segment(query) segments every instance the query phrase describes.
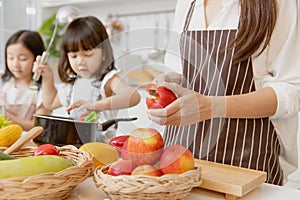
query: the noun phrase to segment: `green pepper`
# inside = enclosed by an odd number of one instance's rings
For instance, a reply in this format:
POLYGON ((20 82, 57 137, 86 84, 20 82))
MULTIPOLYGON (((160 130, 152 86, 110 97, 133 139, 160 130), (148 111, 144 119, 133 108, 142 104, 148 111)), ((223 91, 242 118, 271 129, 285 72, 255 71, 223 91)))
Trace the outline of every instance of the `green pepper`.
POLYGON ((93 111, 83 120, 86 122, 98 122, 96 121, 100 118, 95 111, 93 111))

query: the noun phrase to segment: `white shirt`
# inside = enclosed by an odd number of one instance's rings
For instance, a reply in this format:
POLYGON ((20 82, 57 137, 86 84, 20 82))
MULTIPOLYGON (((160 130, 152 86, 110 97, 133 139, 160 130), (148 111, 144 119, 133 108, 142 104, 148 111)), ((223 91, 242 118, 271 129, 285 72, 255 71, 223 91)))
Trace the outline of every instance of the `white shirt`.
MULTIPOLYGON (((96 101, 100 94, 103 99, 107 98, 104 88, 108 81, 121 71, 117 70, 113 70, 108 72, 105 76, 101 82, 100 88, 96 88, 91 84, 94 80, 93 78, 89 79, 81 78, 76 79, 74 85, 63 83, 58 84, 57 87, 58 95, 62 106, 67 107, 72 103, 80 99, 87 101, 96 101)), ((114 126, 112 126, 106 131, 100 131, 97 137, 97 141, 108 143, 110 139, 116 135, 116 130, 114 126)), ((100 124, 110 119, 115 119, 118 111, 116 110, 106 110, 96 114, 100 117, 98 121, 100 124)), ((73 114, 71 110, 72 117, 76 118, 79 114, 75 109, 73 114)))
POLYGON ((21 89, 17 88, 16 89, 15 78, 10 78, 9 80, 5 82, 1 81, 0 85, 0 93, 6 94, 5 95, 1 101, 5 100, 4 101, 5 106, 6 104, 6 110, 18 117, 23 118, 29 120, 33 119, 33 115, 40 106, 41 106, 42 102, 42 94, 41 89, 38 91, 29 89, 29 88, 25 89, 21 89))
MULTIPOLYGON (((67 107, 74 102, 80 99, 87 101, 96 101, 99 95, 101 95, 103 100, 107 97, 106 96, 104 88, 108 81, 115 75, 120 71, 114 70, 113 70, 111 71, 105 75, 104 79, 102 80, 100 88, 96 88, 92 85, 93 79, 77 78, 74 84, 74 85, 63 83, 58 84, 57 87, 59 99, 62 106, 67 107)), ((115 111, 111 110, 107 110, 99 113, 98 114, 100 117, 99 122, 103 122, 109 119, 111 119, 115 118, 115 111)))
MULTIPOLYGON (((279 137, 282 146, 281 153, 281 163, 286 177, 298 167, 297 137, 298 125, 298 113, 300 109, 300 55, 298 55, 300 51, 300 33, 297 34, 299 24, 297 13, 297 5, 295 0, 278 0, 278 18, 269 46, 264 50, 262 54, 257 57, 252 56, 254 77, 256 88, 260 89, 268 86, 273 88, 276 94, 278 103, 276 112, 271 118, 279 137)), ((192 16, 188 30, 204 30, 237 29, 239 20, 240 7, 238 0, 223 0, 223 7, 220 13, 211 22, 207 28, 206 26, 204 8, 204 0, 196 0, 195 9, 192 16)), ((174 31, 171 35, 169 46, 166 56, 165 64, 170 70, 182 73, 182 70, 179 49, 179 39, 183 29, 189 7, 192 0, 178 0, 175 13, 175 18, 174 31)))

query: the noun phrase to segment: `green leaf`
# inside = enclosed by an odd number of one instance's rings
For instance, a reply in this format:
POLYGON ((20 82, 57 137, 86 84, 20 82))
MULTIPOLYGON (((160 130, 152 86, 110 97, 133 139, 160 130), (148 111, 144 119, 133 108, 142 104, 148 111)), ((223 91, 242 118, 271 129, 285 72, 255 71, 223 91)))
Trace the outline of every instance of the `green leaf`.
MULTIPOLYGON (((54 30, 56 17, 56 13, 55 13, 49 17, 49 18, 45 20, 41 26, 38 31, 42 36, 43 39, 45 43, 46 48, 48 48, 54 30)), ((60 55, 60 41, 65 29, 68 24, 69 23, 64 23, 66 24, 58 24, 57 29, 56 35, 54 39, 53 43, 49 51, 50 56, 55 57, 59 57, 60 55)))
POLYGON ((98 122, 96 121, 100 118, 95 111, 93 111, 83 120, 86 122, 98 122))
POLYGON ((52 35, 52 31, 53 33, 55 22, 56 16, 54 13, 53 15, 44 21, 42 25, 39 29, 38 32, 43 35, 47 35, 51 37, 52 35))

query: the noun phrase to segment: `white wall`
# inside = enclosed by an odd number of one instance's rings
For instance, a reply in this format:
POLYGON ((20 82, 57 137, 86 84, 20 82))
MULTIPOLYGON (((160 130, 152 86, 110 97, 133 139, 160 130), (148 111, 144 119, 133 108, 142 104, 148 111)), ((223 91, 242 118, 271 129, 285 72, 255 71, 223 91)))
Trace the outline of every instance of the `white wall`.
MULTIPOLYGON (((121 39, 113 44, 116 49, 123 51, 129 48, 136 38, 132 38, 133 36, 125 34, 125 31, 144 28, 148 28, 147 34, 143 36, 149 42, 148 46, 153 46, 155 38, 154 35, 154 28, 158 25, 160 29, 166 29, 168 20, 171 28, 173 19, 173 12, 168 12, 175 9, 176 0, 153 0, 149 1, 145 0, 71 0, 73 1, 65 0, 0 0, 0 40, 2 55, 3 55, 4 44, 8 37, 17 30, 24 29, 38 30, 43 21, 55 13, 58 8, 64 5, 71 4, 77 6, 80 10, 80 16, 93 15, 97 17, 105 23, 109 23, 107 21, 108 15, 123 15, 120 20, 125 27, 124 31, 121 35, 121 39), (162 13, 154 14, 144 14, 142 13, 157 12, 157 11, 162 13), (137 13, 141 14, 125 17, 124 15, 138 14, 137 13), (27 11, 33 11, 31 14, 27 11), (169 11, 166 13, 163 11, 169 11)), ((159 44, 166 44, 166 31, 160 31, 159 40, 159 44)), ((147 52, 140 51, 138 54, 142 54, 143 62, 147 62, 147 52)), ((4 61, 1 56, 0 65, 0 70, 2 69, 4 61)), ((161 63, 161 59, 154 62, 161 63)))

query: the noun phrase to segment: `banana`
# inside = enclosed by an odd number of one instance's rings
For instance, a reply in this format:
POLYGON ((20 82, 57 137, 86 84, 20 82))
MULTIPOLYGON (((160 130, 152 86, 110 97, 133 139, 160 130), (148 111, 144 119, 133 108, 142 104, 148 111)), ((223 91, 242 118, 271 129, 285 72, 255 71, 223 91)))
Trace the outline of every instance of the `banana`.
POLYGON ((57 172, 72 166, 74 165, 72 161, 60 156, 50 155, 45 155, 41 156, 31 156, 17 159, 9 160, 4 160, 0 161, 0 179, 14 177, 26 176, 30 176, 42 173, 53 172, 57 172))

